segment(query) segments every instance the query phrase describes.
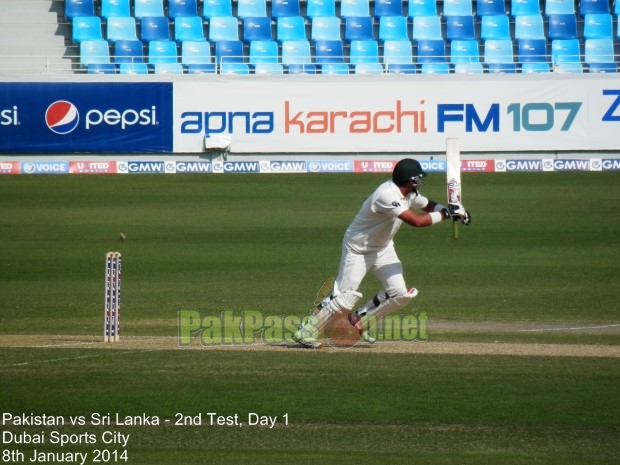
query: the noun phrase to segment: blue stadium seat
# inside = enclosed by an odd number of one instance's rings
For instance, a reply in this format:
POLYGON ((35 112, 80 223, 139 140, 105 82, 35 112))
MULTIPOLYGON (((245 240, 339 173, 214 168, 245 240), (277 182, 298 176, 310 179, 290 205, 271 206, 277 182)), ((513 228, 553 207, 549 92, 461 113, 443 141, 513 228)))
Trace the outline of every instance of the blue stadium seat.
POLYGON ((551 42, 551 53, 552 63, 556 72, 575 73, 582 73, 583 69, 581 59, 581 53, 579 39, 556 39, 551 42))
POLYGON ((302 16, 283 16, 276 19, 276 39, 281 42, 286 41, 307 40, 305 20, 302 16))
POLYGON ((559 39, 552 41, 551 46, 552 62, 556 63, 564 61, 567 62, 581 62, 581 56, 580 45, 578 39, 559 39))
POLYGON ((217 71, 216 65, 213 63, 209 64, 192 64, 186 65, 187 70, 188 74, 215 74, 217 71))
POLYGON ((94 0, 65 0, 65 17, 67 20, 71 20, 76 17, 81 16, 95 16, 95 7, 94 0))
POLYGON ((148 43, 148 64, 153 65, 156 63, 178 63, 178 52, 176 43, 172 41, 159 41, 155 40, 148 43))
POLYGON ((321 65, 321 74, 330 75, 346 75, 350 74, 350 69, 348 64, 344 63, 329 63, 327 64, 321 65))
POLYGON ((515 63, 489 63, 487 66, 488 73, 501 74, 513 74, 517 72, 517 68, 515 63))
POLYGON ((379 18, 379 26, 378 37, 380 41, 393 40, 408 40, 409 38, 407 26, 407 17, 400 15, 402 16, 383 16, 379 18))
POLYGON ((361 63, 379 63, 379 55, 378 42, 375 40, 355 40, 350 43, 349 58, 349 63, 355 65, 361 63))
POLYGON ((546 73, 550 72, 550 68, 549 63, 545 62, 526 62, 521 65, 521 73, 523 74, 546 73))
POLYGON ((183 66, 179 63, 174 63, 163 62, 159 63, 154 63, 153 68, 154 74, 172 74, 177 75, 184 74, 183 66))
POLYGON ((387 69, 389 65, 400 64, 413 64, 413 58, 412 43, 408 40, 389 40, 384 42, 382 60, 387 69))
POLYGON ((306 5, 306 16, 311 19, 316 17, 325 16, 336 16, 336 4, 335 0, 307 0, 306 5))
POLYGON ((611 14, 607 13, 603 13, 597 14, 593 13, 591 14, 586 14, 584 18, 584 22, 583 37, 586 39, 596 39, 613 38, 613 23, 611 14))
POLYGON ((204 33, 202 18, 199 16, 184 16, 175 18, 174 27, 174 37, 177 42, 190 41, 199 41, 206 40, 204 33))
POLYGON ((429 39, 417 40, 417 63, 445 63, 446 59, 446 49, 444 40, 429 39))
POLYGON ((114 43, 114 48, 113 55, 115 63, 144 63, 144 51, 142 42, 138 40, 119 40, 114 43))
POLYGON ((80 64, 85 66, 91 64, 111 63, 109 45, 107 41, 101 39, 99 40, 87 40, 80 42, 80 64))
POLYGON ((494 15, 490 16, 485 16, 481 17, 480 33, 480 37, 482 40, 495 39, 511 39, 509 17, 506 15, 494 15))
POLYGON ((452 69, 454 74, 484 74, 484 68, 481 62, 463 62, 461 63, 457 63, 450 65, 452 69))
POLYGON ((186 41, 181 44, 181 63, 187 67, 188 72, 192 73, 200 68, 202 68, 205 73, 209 67, 195 67, 190 65, 210 65, 211 71, 209 72, 215 72, 215 68, 211 51, 211 44, 206 41, 186 41))
POLYGON ((248 43, 254 40, 272 40, 273 36, 271 18, 264 16, 266 17, 248 17, 243 19, 243 41, 248 43))
POLYGON ((223 40, 214 43, 215 51, 216 66, 220 66, 224 63, 237 63, 241 64, 245 63, 244 49, 242 41, 237 40, 223 40))
POLYGON ((353 66, 354 74, 371 74, 376 75, 385 73, 382 65, 378 63, 359 63, 353 66))
POLYGON ((138 40, 135 18, 130 16, 125 17, 109 17, 106 26, 106 36, 108 41, 113 42, 120 40, 138 40))
POLYGON ((101 0, 101 17, 107 19, 114 17, 126 17, 131 16, 130 1, 128 0, 101 0))
POLYGON ((454 16, 446 17, 446 38, 449 40, 471 40, 476 38, 476 34, 474 24, 474 15, 468 15, 466 16, 454 16))
POLYGON ((457 74, 484 74, 484 69, 483 65, 479 62, 463 62, 461 63, 456 63, 453 65, 454 73, 457 74))
POLYGON ((370 16, 370 5, 369 0, 340 0, 340 16, 344 18, 353 17, 361 17, 370 16))
POLYGON ((237 7, 237 12, 236 16, 242 19, 250 17, 263 17, 267 16, 267 7, 266 0, 238 0, 237 7))
POLYGON ((476 0, 476 15, 479 17, 488 16, 503 15, 507 15, 505 0, 476 0))
POLYGON ((534 62, 539 63, 543 62, 548 63, 549 59, 547 51, 547 43, 545 39, 522 39, 518 40, 517 49, 517 59, 519 63, 530 63, 534 62))
POLYGON ((589 64, 594 63, 615 63, 614 54, 614 42, 612 38, 596 38, 594 39, 586 39, 584 45, 584 62, 589 64))
POLYGON ((443 0, 443 16, 447 17, 452 16, 462 16, 473 15, 473 0, 443 0))
POLYGON ((72 39, 73 43, 78 44, 84 41, 100 40, 103 39, 101 19, 97 16, 80 16, 74 18, 72 24, 72 39))
POLYGON ((532 39, 545 38, 544 24, 542 15, 538 14, 533 15, 521 15, 515 16, 515 31, 514 35, 515 39, 532 39))
POLYGON ((311 19, 311 40, 341 40, 341 18, 334 16, 319 16, 311 19))
POLYGON ((443 35, 439 16, 415 16, 412 21, 412 40, 443 40, 443 35))
POLYGON ((254 74, 261 75, 267 74, 276 75, 284 74, 284 70, 282 65, 278 63, 259 63, 254 66, 254 74))
POLYGON ((364 16, 362 17, 347 17, 345 20, 345 39, 348 43, 353 40, 374 40, 373 21, 370 16, 364 16))
POLYGON ((549 40, 562 39, 573 39, 578 38, 577 19, 575 14, 553 14, 548 16, 548 31, 547 35, 549 40))
POLYGON ((208 37, 211 42, 224 41, 234 41, 239 40, 239 25, 236 17, 227 16, 225 17, 212 17, 208 25, 208 37))
POLYGON ((288 74, 317 74, 317 69, 315 64, 291 64, 286 67, 288 74))
POLYGON ((117 69, 115 65, 111 63, 101 63, 99 64, 91 64, 87 65, 87 74, 117 74, 117 69))
POLYGON ((383 16, 399 16, 403 15, 403 0, 374 0, 374 17, 379 18, 383 16))
POLYGON ((232 9, 232 0, 204 0, 202 13, 202 17, 208 20, 212 17, 217 16, 233 16, 232 9))
POLYGON ((558 62, 553 65, 554 72, 559 73, 564 73, 579 74, 583 73, 584 69, 583 68, 583 64, 579 62, 558 62))
POLYGON ((140 38, 143 42, 147 43, 154 40, 169 40, 171 39, 169 22, 167 17, 161 16, 156 17, 143 17, 140 24, 140 38))
POLYGON ((249 65, 245 63, 235 63, 223 62, 220 66, 220 74, 234 74, 245 75, 250 74, 249 65))
POLYGON ((588 14, 606 13, 610 13, 610 0, 579 0, 579 12, 582 17, 588 14))
POLYGON ((483 60, 485 64, 498 64, 514 63, 514 53, 512 40, 486 40, 484 43, 484 56, 483 60))
POLYGON ((523 15, 532 15, 541 14, 540 4, 539 0, 512 0, 510 4, 511 8, 510 13, 512 17, 523 15))
POLYGON ((292 41, 284 41, 281 45, 281 63, 286 65, 297 64, 311 64, 312 60, 311 59, 310 43, 306 40, 294 40, 292 41))
POLYGON ((588 67, 588 73, 618 73, 618 67, 616 63, 590 63, 588 67))
POLYGON ((134 0, 134 15, 137 19, 141 19, 147 17, 161 17, 165 16, 164 11, 163 0, 134 0))
POLYGON ((191 16, 198 16, 197 0, 168 0, 168 17, 174 19, 178 17, 191 16))
POLYGON ((278 43, 273 40, 256 40, 251 42, 250 41, 249 49, 248 60, 251 65, 255 65, 259 63, 279 63, 279 56, 278 43))
POLYGON ((614 8, 614 13, 616 16, 620 15, 620 3, 619 1, 615 1, 614 8))
POLYGON ((273 18, 301 16, 300 0, 271 0, 271 15, 273 18))
POLYGON ((437 0, 408 0, 408 6, 407 11, 408 17, 413 18, 417 16, 434 16, 438 15, 437 6, 437 0))
POLYGON ((576 14, 575 4, 575 0, 545 0, 544 4, 545 6, 545 16, 563 14, 576 14))
POLYGON ((446 63, 421 63, 420 74, 450 74, 450 66, 446 63))
POLYGON ((390 74, 417 74, 418 70, 416 64, 410 63, 395 63, 386 65, 385 64, 386 72, 390 74))
POLYGON ((450 62, 454 64, 461 63, 475 63, 480 61, 479 42, 475 40, 453 40, 450 45, 450 62))
POLYGON ((145 74, 149 74, 148 66, 144 63, 121 63, 119 66, 119 70, 120 74, 137 74, 141 75, 145 74))
POLYGON ((315 48, 315 61, 317 64, 336 63, 344 63, 344 57, 343 44, 341 40, 318 40, 314 42, 315 48))

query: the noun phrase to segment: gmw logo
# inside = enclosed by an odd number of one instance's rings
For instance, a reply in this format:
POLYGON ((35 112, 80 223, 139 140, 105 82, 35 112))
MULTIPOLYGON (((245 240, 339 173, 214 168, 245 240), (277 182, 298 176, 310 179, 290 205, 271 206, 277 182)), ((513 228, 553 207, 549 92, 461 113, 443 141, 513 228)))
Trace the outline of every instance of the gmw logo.
MULTIPOLYGON (((154 105, 150 107, 138 110, 132 108, 123 110, 115 109, 91 109, 86 112, 84 120, 84 127, 87 130, 100 125, 113 126, 120 126, 120 130, 126 130, 128 127, 137 125, 142 126, 155 126, 158 124, 157 117, 157 109, 154 105)), ((71 133, 77 128, 80 120, 80 113, 76 106, 72 103, 67 101, 56 101, 47 108, 45 116, 45 120, 48 127, 51 131, 62 135, 71 133)))

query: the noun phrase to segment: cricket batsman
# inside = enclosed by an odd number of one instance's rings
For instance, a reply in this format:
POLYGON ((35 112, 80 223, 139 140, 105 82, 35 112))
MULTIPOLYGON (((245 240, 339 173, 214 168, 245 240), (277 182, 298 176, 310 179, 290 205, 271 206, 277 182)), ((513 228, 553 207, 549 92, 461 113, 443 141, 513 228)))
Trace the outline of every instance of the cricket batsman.
POLYGON ((315 319, 303 326, 293 334, 293 340, 305 347, 317 348, 319 344, 317 340, 321 333, 329 323, 330 317, 344 311, 351 312, 348 316, 349 322, 360 332, 361 339, 372 344, 376 340, 370 333, 367 322, 372 318, 379 319, 406 306, 419 292, 414 288, 407 288, 403 275, 402 265, 395 251, 393 239, 403 222, 415 228, 434 225, 449 219, 468 225, 471 220, 470 214, 461 205, 446 207, 425 197, 420 191, 423 178, 427 176, 417 159, 406 158, 399 161, 394 167, 391 180, 385 181, 365 200, 353 221, 346 230, 342 244, 342 252, 338 275, 334 283, 333 293, 322 301, 315 319), (368 272, 377 277, 383 288, 361 307, 354 311, 362 296, 357 290, 368 272))

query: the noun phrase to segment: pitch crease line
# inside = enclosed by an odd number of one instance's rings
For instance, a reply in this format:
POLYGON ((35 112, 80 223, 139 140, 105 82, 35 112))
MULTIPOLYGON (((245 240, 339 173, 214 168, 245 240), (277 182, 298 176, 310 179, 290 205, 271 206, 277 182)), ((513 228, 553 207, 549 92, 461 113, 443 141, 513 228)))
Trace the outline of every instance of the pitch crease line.
POLYGON ((554 328, 548 328, 530 329, 526 329, 518 330, 518 332, 531 332, 554 331, 563 331, 572 330, 595 329, 600 329, 620 326, 620 324, 609 324, 611 325, 591 326, 576 327, 554 328))

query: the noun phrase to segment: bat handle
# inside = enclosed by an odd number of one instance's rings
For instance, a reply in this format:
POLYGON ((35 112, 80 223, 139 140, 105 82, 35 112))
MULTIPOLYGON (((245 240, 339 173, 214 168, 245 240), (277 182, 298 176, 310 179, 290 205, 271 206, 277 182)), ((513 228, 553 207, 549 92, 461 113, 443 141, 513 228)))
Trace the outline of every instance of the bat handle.
POLYGON ((453 239, 457 240, 459 237, 458 226, 458 224, 457 220, 453 220, 453 239))

